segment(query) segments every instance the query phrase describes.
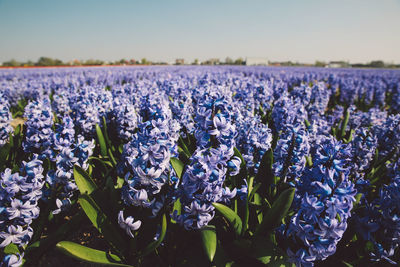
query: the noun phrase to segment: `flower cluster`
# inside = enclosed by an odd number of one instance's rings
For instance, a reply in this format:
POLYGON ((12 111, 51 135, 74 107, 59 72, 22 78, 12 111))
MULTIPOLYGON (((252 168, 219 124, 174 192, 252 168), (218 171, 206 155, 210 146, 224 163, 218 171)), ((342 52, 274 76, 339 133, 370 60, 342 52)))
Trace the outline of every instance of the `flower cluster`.
POLYGON ((347 222, 351 215, 351 211, 355 198, 356 191, 353 184, 348 177, 348 171, 346 168, 349 158, 347 158, 349 151, 349 147, 337 141, 333 137, 324 140, 317 150, 315 161, 313 168, 305 171, 304 175, 300 179, 296 186, 297 190, 293 207, 297 210, 290 222, 285 233, 287 237, 293 241, 288 250, 288 254, 293 262, 300 266, 312 266, 313 262, 317 260, 323 260, 335 253, 337 244, 342 237, 347 228, 347 222))
POLYGON ((88 167, 87 162, 90 156, 92 155, 94 147, 94 140, 89 141, 85 140, 83 136, 78 136, 78 140, 75 139, 75 133, 73 121, 69 116, 65 116, 62 121, 62 124, 56 124, 56 131, 53 137, 54 148, 53 149, 56 154, 55 160, 56 164, 56 170, 50 170, 47 174, 47 182, 54 188, 60 185, 63 187, 63 192, 58 197, 57 203, 58 209, 53 213, 59 213, 63 207, 63 209, 67 207, 70 202, 69 199, 77 188, 73 175, 73 168, 75 164, 86 170, 88 167), (58 199, 63 199, 62 201, 58 199))
POLYGON ((400 170, 397 175, 388 185, 384 185, 379 192, 379 196, 369 203, 365 200, 365 205, 355 217, 355 222, 357 231, 365 241, 369 241, 373 243, 374 247, 373 251, 370 252, 371 260, 376 261, 384 260, 392 264, 399 264, 394 261, 391 258, 400 245, 400 170))
POLYGON ((229 168, 232 176, 239 172, 241 160, 237 157, 233 157, 234 153, 235 139, 236 132, 234 125, 231 124, 230 114, 227 108, 227 100, 218 93, 213 93, 209 94, 205 94, 205 100, 198 106, 196 117, 196 128, 195 135, 199 146, 193 154, 182 178, 181 189, 182 191, 180 200, 183 205, 183 210, 181 215, 173 214, 174 218, 187 229, 198 229, 208 224, 215 214, 214 208, 211 204, 214 202, 227 202, 236 195, 236 189, 231 190, 223 185, 229 168))
POLYGON ((305 167, 306 160, 306 156, 308 155, 310 148, 308 140, 308 133, 302 125, 297 125, 289 126, 289 124, 282 134, 280 138, 274 151, 274 156, 275 162, 273 166, 274 171, 275 175, 279 177, 285 181, 292 181, 298 178, 302 173, 305 167))
POLYGON ((9 135, 12 131, 12 127, 10 126, 11 118, 11 114, 9 110, 10 106, 9 105, 8 99, 6 97, 4 93, 0 92, 0 147, 1 147, 7 142, 9 138, 9 135))
POLYGON ((288 126, 293 125, 302 124, 307 117, 307 113, 304 106, 298 98, 293 98, 286 93, 285 93, 276 101, 272 110, 272 117, 274 125, 276 132, 282 131, 288 126))
POLYGON ((116 127, 118 135, 121 139, 128 141, 132 139, 135 130, 138 124, 138 115, 136 111, 135 107, 130 101, 126 99, 121 97, 122 98, 114 98, 114 114, 116 127))
POLYGON ((31 101, 26 107, 24 116, 28 119, 25 123, 26 129, 26 138, 23 144, 24 151, 28 153, 35 153, 39 154, 40 159, 49 158, 51 159, 53 154, 52 147, 52 138, 53 132, 52 128, 53 124, 53 115, 51 109, 50 100, 47 98, 31 101))
POLYGON ((377 139, 367 128, 363 127, 356 130, 354 139, 353 139, 351 144, 352 148, 352 155, 353 159, 351 168, 353 173, 356 177, 360 177, 361 173, 366 171, 370 165, 375 155, 377 144, 377 139))
POLYGON ((138 128, 138 132, 134 133, 130 142, 124 145, 124 150, 122 156, 122 163, 119 169, 120 173, 125 177, 126 184, 122 190, 122 197, 126 205, 140 206, 146 208, 151 207, 155 216, 165 203, 165 197, 157 196, 160 191, 165 184, 176 185, 177 179, 170 164, 170 158, 177 155, 177 147, 176 143, 179 136, 179 124, 171 118, 171 112, 161 97, 157 100, 142 103, 144 103, 141 110, 142 118, 148 119, 139 123, 138 128), (157 102, 162 104, 158 107, 157 102))
MULTIPOLYGON (((33 230, 31 227, 31 222, 39 216, 38 200, 42 197, 42 188, 44 184, 42 162, 35 156, 30 162, 23 162, 20 172, 12 173, 11 169, 7 169, 1 174, 0 195, 0 249, 12 243, 21 247, 27 244, 30 240, 33 234, 33 230)), ((3 260, 3 264, 9 264, 6 266, 18 266, 21 262, 23 255, 7 255, 3 260)))
POLYGON ((263 155, 271 148, 272 136, 272 132, 267 125, 263 124, 258 116, 245 116, 236 122, 238 132, 236 140, 237 147, 241 152, 246 164, 246 166, 251 174, 256 174, 260 165, 263 155))

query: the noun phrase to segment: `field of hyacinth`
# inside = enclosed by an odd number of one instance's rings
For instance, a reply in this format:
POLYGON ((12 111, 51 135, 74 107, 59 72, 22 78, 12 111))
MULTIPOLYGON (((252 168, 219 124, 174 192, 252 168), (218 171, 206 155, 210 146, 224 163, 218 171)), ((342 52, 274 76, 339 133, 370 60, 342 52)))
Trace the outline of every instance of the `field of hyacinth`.
POLYGON ((400 71, 343 69, 245 67, 187 67, 121 67, 0 70, 0 266, 95 266, 99 265, 120 266, 372 266, 400 265, 400 71))

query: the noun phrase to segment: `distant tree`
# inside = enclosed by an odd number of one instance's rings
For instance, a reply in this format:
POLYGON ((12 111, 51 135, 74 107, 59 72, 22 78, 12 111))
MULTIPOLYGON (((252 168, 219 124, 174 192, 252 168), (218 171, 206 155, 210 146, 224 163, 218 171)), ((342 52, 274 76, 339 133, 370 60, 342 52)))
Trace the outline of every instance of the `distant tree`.
POLYGON ((383 61, 381 60, 375 60, 377 61, 372 61, 369 65, 374 68, 381 68, 385 67, 385 65, 383 61))
POLYGON ((245 61, 240 57, 241 58, 236 59, 234 62, 235 65, 245 65, 245 61))
POLYGON ((192 64, 193 65, 199 65, 199 61, 196 57, 196 60, 195 58, 192 64))
POLYGON ((145 65, 148 64, 149 64, 149 63, 146 58, 142 58, 141 60, 141 64, 145 65))
POLYGON ((38 61, 37 61, 35 65, 38 66, 55 66, 64 65, 64 64, 61 60, 57 59, 53 59, 48 57, 40 57, 38 61))
POLYGON ((86 60, 83 64, 84 65, 103 65, 104 63, 104 62, 100 60, 88 59, 90 60, 86 60))
POLYGON ((325 67, 326 65, 327 64, 323 61, 316 61, 315 64, 316 67, 325 67))
POLYGON ((229 57, 228 56, 225 60, 225 64, 230 65, 231 65, 235 62, 229 57))
POLYGON ((12 59, 9 61, 3 62, 2 66, 10 67, 14 67, 21 66, 21 63, 15 60, 16 59, 12 59))

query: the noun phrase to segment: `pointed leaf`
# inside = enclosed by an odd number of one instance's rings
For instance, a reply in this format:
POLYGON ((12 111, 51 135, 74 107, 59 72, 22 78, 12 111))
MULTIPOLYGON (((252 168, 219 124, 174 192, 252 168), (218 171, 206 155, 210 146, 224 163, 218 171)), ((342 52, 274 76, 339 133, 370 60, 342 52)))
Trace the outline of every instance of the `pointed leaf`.
POLYGON ((19 254, 20 252, 18 248, 18 246, 13 243, 11 243, 5 247, 4 248, 4 253, 7 254, 19 254))
POLYGON ((171 157, 170 160, 170 162, 177 175, 179 179, 181 179, 184 167, 184 164, 178 159, 174 157, 171 157))
POLYGON ((158 239, 152 242, 145 248, 141 254, 141 256, 144 256, 152 252, 161 244, 165 237, 167 228, 167 223, 166 216, 164 213, 162 217, 161 227, 161 231, 158 239))
POLYGON ((201 229, 200 228, 200 233, 204 250, 210 262, 212 262, 214 258, 217 246, 217 240, 216 229, 214 225, 208 225, 201 229))
POLYGON ((293 200, 295 192, 295 188, 289 188, 280 194, 278 198, 273 204, 264 217, 262 222, 259 226, 256 231, 256 235, 265 233, 272 230, 280 225, 281 222, 288 212, 293 200))
POLYGON ((91 193, 97 189, 97 186, 89 175, 84 169, 77 165, 75 165, 73 170, 74 176, 75 181, 81 194, 86 194, 90 195, 91 193))
POLYGON ((340 139, 344 138, 348 122, 349 122, 350 113, 351 112, 347 109, 345 113, 345 116, 343 120, 342 121, 340 133, 339 133, 340 135, 338 139, 340 139))
POLYGON ((274 174, 272 166, 274 161, 273 152, 272 148, 266 152, 265 153, 262 158, 258 172, 256 176, 256 181, 262 183, 264 187, 262 188, 269 188, 270 185, 273 184, 274 180, 274 174))
POLYGON ((222 214, 228 221, 232 226, 234 228, 237 235, 241 235, 242 231, 242 221, 241 219, 233 210, 226 206, 222 204, 218 203, 214 203, 212 204, 216 209, 216 210, 222 214))
POLYGON ((46 237, 39 240, 28 246, 25 251, 25 258, 29 260, 29 262, 36 262, 45 253, 58 242, 62 240, 67 236, 71 234, 71 232, 80 227, 85 217, 84 211, 80 211, 69 220, 60 226, 59 226, 57 230, 51 233, 46 237))
POLYGON ((101 129, 99 125, 97 123, 95 129, 96 127, 97 138, 99 142, 101 155, 104 157, 107 156, 107 149, 106 142, 101 129))
POLYGON ((107 252, 86 247, 73 242, 67 241, 62 241, 56 244, 56 248, 61 252, 66 255, 70 256, 79 260, 91 263, 106 265, 111 266, 115 266, 128 267, 129 265, 122 264, 120 258, 116 255, 107 252))
POLYGON ((287 256, 275 245, 269 239, 262 237, 264 238, 255 238, 251 245, 251 251, 252 257, 256 258, 260 262, 268 266, 272 266, 287 267, 296 266, 293 264, 288 262, 287 256))
POLYGON ((108 219, 106 215, 102 211, 92 198, 88 194, 83 194, 79 196, 78 201, 85 213, 92 223, 94 227, 96 227, 101 234, 103 234, 106 239, 117 249, 123 251, 125 248, 123 239, 120 235, 118 231, 115 227, 117 219, 115 217, 114 223, 108 219))
POLYGON ((108 131, 106 118, 103 115, 102 119, 103 125, 102 125, 104 130, 104 134, 105 140, 108 146, 111 146, 111 142, 108 135, 108 131))
MULTIPOLYGON (((180 215, 181 213, 181 207, 182 209, 181 204, 179 197, 174 203, 173 208, 173 213, 177 213, 175 214, 180 215)), ((176 221, 171 218, 171 222, 173 223, 176 223, 176 221)))

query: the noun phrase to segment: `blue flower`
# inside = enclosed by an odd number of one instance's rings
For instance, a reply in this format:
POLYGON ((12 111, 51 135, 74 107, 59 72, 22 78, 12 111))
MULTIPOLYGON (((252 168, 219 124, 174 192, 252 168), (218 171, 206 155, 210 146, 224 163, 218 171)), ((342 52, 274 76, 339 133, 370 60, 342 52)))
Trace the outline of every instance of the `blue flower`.
POLYGON ((10 124, 12 118, 11 115, 10 110, 9 112, 10 106, 8 100, 4 93, 0 92, 0 147, 1 147, 6 143, 8 142, 9 136, 10 134, 13 130, 10 124))
POLYGON ((2 262, 1 266, 14 267, 18 267, 22 265, 23 263, 23 259, 24 253, 20 254, 10 254, 5 256, 2 262))
POLYGON ((140 227, 141 225, 141 221, 139 220, 135 222, 133 217, 130 216, 125 219, 124 220, 123 211, 120 211, 118 217, 118 222, 120 227, 126 231, 127 235, 128 235, 133 238, 134 238, 134 236, 133 231, 137 231, 140 227))

